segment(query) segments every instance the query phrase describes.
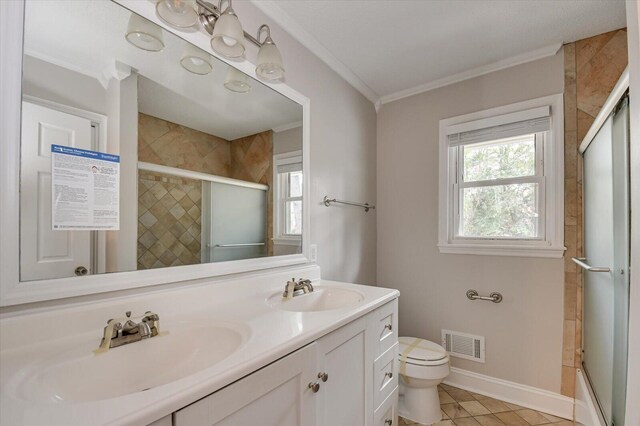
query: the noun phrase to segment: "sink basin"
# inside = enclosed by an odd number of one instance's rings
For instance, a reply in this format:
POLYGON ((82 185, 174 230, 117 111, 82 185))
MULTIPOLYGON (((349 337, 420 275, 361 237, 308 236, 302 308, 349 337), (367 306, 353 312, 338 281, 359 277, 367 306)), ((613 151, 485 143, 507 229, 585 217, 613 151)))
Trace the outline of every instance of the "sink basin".
POLYGON ((315 291, 311 293, 300 295, 288 300, 282 297, 282 293, 278 293, 268 298, 266 302, 271 307, 283 310, 297 312, 311 312, 341 309, 355 306, 364 300, 364 294, 354 290, 336 287, 330 287, 320 288, 316 287, 315 291))
POLYGON ((174 327, 168 327, 155 337, 115 348, 101 354, 94 354, 93 349, 97 348, 99 339, 72 349, 16 375, 19 381, 16 385, 18 394, 21 398, 43 402, 73 402, 101 400, 143 391, 172 382, 200 371, 230 356, 241 346, 247 333, 236 326, 181 325, 174 327))

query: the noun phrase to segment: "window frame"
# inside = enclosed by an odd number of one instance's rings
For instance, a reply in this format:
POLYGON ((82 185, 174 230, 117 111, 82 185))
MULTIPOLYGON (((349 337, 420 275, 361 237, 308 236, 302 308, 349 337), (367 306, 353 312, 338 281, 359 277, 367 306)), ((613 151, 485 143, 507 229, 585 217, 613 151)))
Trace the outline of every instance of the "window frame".
POLYGON ((288 187, 288 183, 285 178, 284 174, 278 173, 278 166, 301 163, 301 171, 303 171, 302 158, 302 151, 293 151, 288 153, 278 154, 273 156, 273 175, 274 188, 273 192, 274 202, 274 234, 272 239, 275 245, 299 245, 302 240, 302 235, 290 234, 286 234, 286 201, 302 201, 304 196, 304 181, 303 184, 303 194, 298 197, 287 197, 285 194, 288 187))
POLYGON ((564 149, 563 97, 559 94, 445 119, 440 121, 439 184, 439 231, 438 248, 441 253, 536 257, 547 257, 558 258, 564 255, 564 149), (511 178, 500 178, 489 180, 464 183, 462 174, 464 169, 463 146, 449 146, 447 129, 452 126, 475 121, 482 123, 486 121, 486 127, 490 127, 497 116, 515 113, 538 107, 550 106, 550 130, 546 132, 536 133, 536 172, 534 176, 511 178), (491 237, 474 237, 459 235, 460 228, 463 188, 534 182, 539 184, 538 205, 539 219, 537 236, 533 238, 491 237))

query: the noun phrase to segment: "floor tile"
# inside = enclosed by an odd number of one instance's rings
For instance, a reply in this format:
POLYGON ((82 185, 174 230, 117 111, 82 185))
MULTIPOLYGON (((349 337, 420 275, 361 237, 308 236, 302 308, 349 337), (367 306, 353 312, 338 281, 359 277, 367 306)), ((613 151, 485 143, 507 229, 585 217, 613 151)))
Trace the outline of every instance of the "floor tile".
POLYGON ((440 412, 441 410, 441 415, 443 420, 449 419, 448 415, 441 409, 440 412))
POLYGON ((474 417, 482 426, 503 426, 504 424, 503 422, 494 415, 493 414, 489 414, 489 415, 478 416, 474 417))
POLYGON ((464 390, 456 389, 449 389, 451 390, 447 390, 447 393, 455 400, 459 402, 464 401, 474 401, 475 399, 471 394, 471 393, 464 390))
POLYGON ((566 420, 566 419, 561 418, 554 416, 553 415, 540 412, 539 413, 550 422, 553 423, 557 423, 566 420))
POLYGON ((459 389, 449 385, 442 383, 439 385, 442 389, 447 390, 459 390, 459 389))
POLYGON ((456 401, 445 391, 439 391, 438 394, 439 394, 440 404, 453 403, 456 401))
POLYGON ((524 409, 527 407, 520 406, 515 404, 505 402, 506 405, 513 411, 524 409))
POLYGON ((455 426, 455 424, 450 420, 443 420, 433 424, 432 426, 455 426))
POLYGON ((441 408, 446 414, 449 418, 454 420, 458 418, 466 417, 470 417, 469 413, 457 403, 450 404, 445 404, 441 405, 441 408))
POLYGON ((454 422, 456 426, 480 426, 480 422, 479 424, 473 417, 469 417, 465 418, 455 419, 454 422))
POLYGON ((563 420, 557 423, 554 423, 553 426, 573 426, 577 424, 572 421, 568 420, 563 420))
POLYGON ((477 401, 463 401, 459 403, 467 412, 473 416, 475 416, 491 414, 490 411, 479 402, 477 401))
POLYGON ((529 423, 528 423, 514 412, 501 412, 494 415, 500 420, 507 426, 529 426, 529 423))
POLYGON ((495 413, 511 411, 511 410, 504 402, 491 398, 487 398, 479 401, 482 405, 486 407, 491 413, 495 413))
POLYGON ((548 419, 547 419, 540 413, 534 410, 527 409, 519 410, 514 412, 524 419, 528 424, 533 425, 538 425, 550 423, 548 419))
POLYGON ((473 393, 472 392, 472 395, 476 400, 489 399, 491 398, 489 397, 481 394, 473 393))

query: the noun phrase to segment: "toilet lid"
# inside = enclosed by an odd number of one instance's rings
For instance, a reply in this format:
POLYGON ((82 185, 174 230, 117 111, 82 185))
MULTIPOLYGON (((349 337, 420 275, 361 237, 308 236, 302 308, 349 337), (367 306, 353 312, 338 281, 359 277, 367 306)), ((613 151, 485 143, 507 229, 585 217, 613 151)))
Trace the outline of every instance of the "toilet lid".
POLYGON ((404 362, 421 365, 429 365, 438 364, 448 361, 448 354, 443 347, 433 342, 427 340, 411 337, 399 337, 399 359, 404 362))

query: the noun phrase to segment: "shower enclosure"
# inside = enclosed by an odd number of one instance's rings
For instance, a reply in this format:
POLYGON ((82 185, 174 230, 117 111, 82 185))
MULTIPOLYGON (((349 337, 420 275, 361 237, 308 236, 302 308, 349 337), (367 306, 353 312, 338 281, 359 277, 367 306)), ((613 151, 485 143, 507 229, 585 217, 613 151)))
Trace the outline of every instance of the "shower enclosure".
POLYGON ((629 145, 629 124, 628 91, 621 98, 612 100, 613 108, 593 138, 586 137, 580 149, 583 157, 584 258, 573 259, 583 269, 583 369, 604 423, 608 425, 624 425, 627 367, 630 244, 629 145))

